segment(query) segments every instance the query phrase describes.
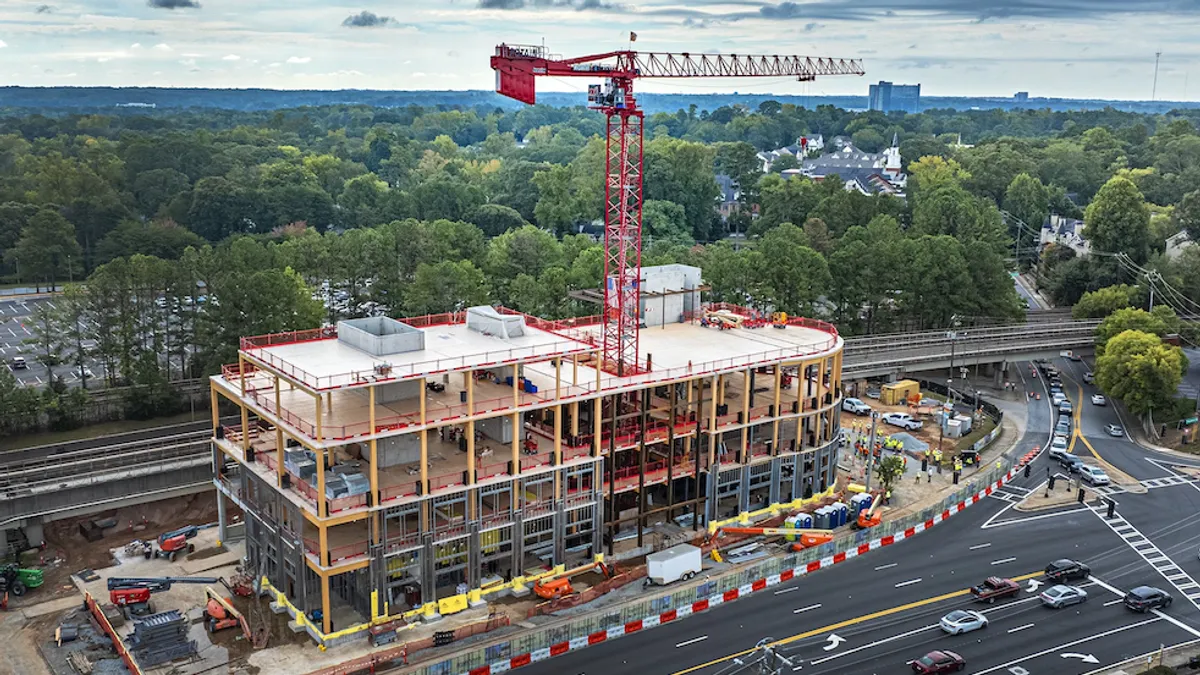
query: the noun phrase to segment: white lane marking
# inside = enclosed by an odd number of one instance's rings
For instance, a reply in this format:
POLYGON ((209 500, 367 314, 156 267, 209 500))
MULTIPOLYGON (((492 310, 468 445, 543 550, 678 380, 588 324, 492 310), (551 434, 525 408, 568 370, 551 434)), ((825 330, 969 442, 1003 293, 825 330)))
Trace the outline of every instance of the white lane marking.
POLYGON ((1169 583, 1173 586, 1194 606, 1200 609, 1200 585, 1189 575, 1164 553, 1153 542, 1130 523, 1120 513, 1114 513, 1113 518, 1107 518, 1103 507, 1091 509, 1095 515, 1127 544, 1169 583))
POLYGON ((836 633, 831 633, 827 638, 828 644, 823 647, 823 651, 832 651, 838 648, 846 639, 836 635, 836 633))
POLYGON ((1123 598, 1119 598, 1102 604, 1106 607, 1111 606, 1115 604, 1119 604, 1123 602, 1123 598))
MULTIPOLYGON (((1157 609, 1152 610, 1156 616, 1169 622, 1175 625, 1179 628, 1199 638, 1200 638, 1200 631, 1157 609)), ((1098 585, 1123 598, 1127 593, 1101 580, 1092 576, 1088 577, 1098 585)))
POLYGON ((899 563, 891 563, 889 564, 883 565, 875 567, 875 570, 878 571, 896 567, 899 563))
POLYGON ((1008 630, 1007 633, 1013 633, 1028 629, 1034 627, 1035 623, 1031 623, 1013 628, 1008 630))
POLYGON ((985 543, 969 547, 969 550, 977 550, 985 548, 992 546, 991 542, 985 543))
POLYGON ((1086 637, 1016 659, 984 670, 976 671, 973 675, 981 675, 1006 669, 1023 662, 1031 660, 1051 653, 1060 652, 1068 648, 1094 640, 1159 621, 1159 616, 1086 637))
POLYGON ((1068 510, 1051 513, 1020 518, 1011 518, 999 522, 995 522, 997 516, 1003 513, 1010 507, 1006 507, 999 512, 979 528, 982 529, 988 529, 1010 525, 1030 522, 1043 519, 1054 518, 1090 510, 1088 507, 1078 507, 1068 510))
POLYGON ((990 564, 994 566, 1011 562, 1015 561, 1017 559, 1014 557, 1011 557, 993 561, 990 564))
POLYGON ((704 635, 677 644, 676 647, 680 648, 703 641, 708 639, 708 635, 704 635))
POLYGON ((898 583, 893 586, 896 588, 898 588, 918 583, 922 581, 922 578, 918 578, 907 581, 898 583))
POLYGON ((802 613, 820 608, 823 605, 819 604, 814 605, 794 610, 793 609, 793 613, 796 614, 802 613))
POLYGON ((778 595, 799 590, 799 586, 795 587, 791 587, 775 591, 773 595, 778 595))
MULTIPOLYGON (((1128 659, 1124 662, 1128 663, 1144 661, 1147 657, 1159 654, 1163 648, 1160 648, 1128 659)), ((1193 645, 1200 642, 1200 639, 1198 639, 1171 645, 1165 645, 1165 650, 1172 650, 1193 645)), ((1103 672, 1111 672, 1114 664, 1110 664, 1083 674, 1084 675, 1099 675, 1103 672)))

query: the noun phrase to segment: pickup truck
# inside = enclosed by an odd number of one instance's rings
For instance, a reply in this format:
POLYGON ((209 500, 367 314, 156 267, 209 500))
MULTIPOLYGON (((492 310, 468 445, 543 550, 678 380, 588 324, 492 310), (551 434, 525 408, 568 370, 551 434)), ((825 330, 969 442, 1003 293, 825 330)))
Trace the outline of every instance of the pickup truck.
POLYGON ((1021 586, 1012 580, 999 577, 988 577, 983 583, 971 588, 971 593, 976 601, 994 603, 996 599, 1016 595, 1020 592, 1021 586))

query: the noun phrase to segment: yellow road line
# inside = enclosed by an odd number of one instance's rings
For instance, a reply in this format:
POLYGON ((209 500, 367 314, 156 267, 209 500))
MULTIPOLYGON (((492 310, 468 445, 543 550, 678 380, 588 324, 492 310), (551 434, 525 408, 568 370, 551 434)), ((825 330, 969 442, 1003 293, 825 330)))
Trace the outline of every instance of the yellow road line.
MULTIPOLYGON (((971 590, 968 588, 882 610, 807 631, 772 642, 770 646, 775 647, 785 645, 822 634, 913 609, 969 594, 971 590)), ((673 673, 672 675, 686 675, 755 652, 757 647, 741 651, 673 673)), ((1039 571, 1010 578, 1014 581, 1019 582, 1042 576, 1045 572, 1039 571)))

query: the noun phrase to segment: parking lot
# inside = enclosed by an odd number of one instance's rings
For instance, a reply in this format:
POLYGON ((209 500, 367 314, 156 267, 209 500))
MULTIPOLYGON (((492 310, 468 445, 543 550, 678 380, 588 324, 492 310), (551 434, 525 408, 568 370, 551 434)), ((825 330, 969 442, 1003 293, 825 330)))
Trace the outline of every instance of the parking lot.
MULTIPOLYGON (((32 315, 40 303, 46 303, 53 307, 54 297, 38 297, 10 300, 0 298, 0 358, 24 386, 42 386, 48 383, 49 376, 46 367, 37 361, 37 345, 25 343, 35 335, 30 324, 32 315), (23 357, 28 365, 23 369, 13 369, 13 359, 18 356, 23 357)), ((53 366, 53 373, 70 386, 78 386, 80 379, 74 363, 53 366)), ((101 387, 105 372, 103 366, 95 358, 87 358, 84 365, 91 373, 88 383, 89 388, 101 387)), ((85 349, 95 346, 85 341, 85 349)))

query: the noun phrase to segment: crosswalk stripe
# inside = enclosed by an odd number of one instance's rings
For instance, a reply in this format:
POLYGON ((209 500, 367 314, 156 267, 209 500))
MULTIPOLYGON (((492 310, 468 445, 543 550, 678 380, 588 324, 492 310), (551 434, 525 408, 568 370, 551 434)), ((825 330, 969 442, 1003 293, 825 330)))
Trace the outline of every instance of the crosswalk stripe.
POLYGON ((1200 583, 1198 583, 1150 540, 1119 514, 1115 514, 1113 519, 1106 518, 1107 505, 1100 505, 1089 505, 1089 509, 1118 536, 1133 548, 1133 550, 1157 571, 1186 598, 1200 610, 1200 583))

